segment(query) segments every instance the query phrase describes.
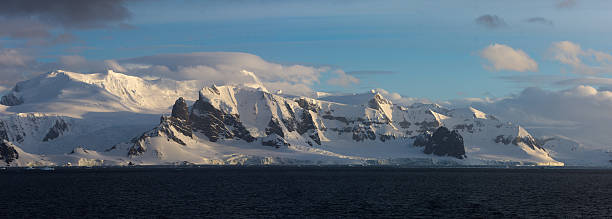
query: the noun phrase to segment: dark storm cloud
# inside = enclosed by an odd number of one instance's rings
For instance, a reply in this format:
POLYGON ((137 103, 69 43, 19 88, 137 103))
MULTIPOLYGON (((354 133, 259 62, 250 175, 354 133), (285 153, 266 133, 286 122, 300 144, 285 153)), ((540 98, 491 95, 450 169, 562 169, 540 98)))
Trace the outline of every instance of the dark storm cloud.
POLYGON ((552 21, 542 17, 533 17, 528 19, 527 18, 526 22, 531 23, 541 24, 546 25, 552 26, 553 24, 553 22, 552 21))
POLYGON ((506 26, 506 24, 504 20, 496 15, 495 15, 485 14, 487 15, 483 15, 475 19, 475 22, 480 25, 489 28, 497 28, 506 26))
POLYGON ((42 23, 69 28, 94 28, 105 27, 111 24, 120 23, 128 19, 131 15, 130 11, 124 5, 125 1, 121 0, 27 0, 4 0, 0 2, 0 15, 10 20, 15 19, 23 19, 36 20, 42 23))
POLYGON ((52 36, 47 25, 41 24, 40 22, 27 19, 0 19, 0 37, 7 36, 13 38, 46 38, 52 36))

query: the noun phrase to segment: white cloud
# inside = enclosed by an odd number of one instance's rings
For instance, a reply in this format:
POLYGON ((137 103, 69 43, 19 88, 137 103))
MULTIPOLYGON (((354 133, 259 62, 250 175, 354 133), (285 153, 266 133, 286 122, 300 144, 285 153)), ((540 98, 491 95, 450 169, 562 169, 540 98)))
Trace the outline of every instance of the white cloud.
POLYGON ((33 61, 33 58, 24 54, 20 51, 16 49, 0 49, 0 66, 4 67, 23 66, 27 65, 29 62, 33 61))
POLYGON ((522 50, 518 49, 514 49, 506 45, 496 43, 491 45, 480 51, 480 56, 484 58, 492 65, 484 67, 491 70, 499 71, 506 70, 523 72, 528 71, 538 71, 538 64, 531 58, 522 50))
POLYGON ((358 84, 360 80, 348 74, 341 70, 337 70, 333 73, 337 76, 334 78, 332 78, 327 81, 327 83, 331 85, 335 85, 339 86, 346 87, 350 86, 354 84, 358 84))
POLYGON ((17 49, 0 49, 0 84, 12 86, 15 82, 19 80, 23 80, 26 75, 28 75, 37 68, 37 64, 34 58, 26 54, 25 50, 17 49))
POLYGON ((197 53, 175 54, 166 54, 133 58, 118 61, 122 66, 126 67, 128 71, 135 70, 139 73, 156 74, 160 76, 183 80, 188 79, 202 80, 216 77, 221 77, 224 79, 233 80, 232 75, 238 73, 242 70, 253 72, 263 81, 275 82, 282 81, 287 81, 293 83, 301 83, 309 85, 319 82, 320 73, 329 70, 326 68, 322 68, 300 65, 284 65, 266 61, 260 57, 252 54, 235 52, 199 52, 197 53), (138 69, 128 68, 135 64, 141 65, 138 69), (148 68, 142 68, 143 65, 148 65, 148 68))
POLYGON ((133 75, 149 78, 167 78, 177 80, 200 80, 205 85, 213 85, 253 83, 255 79, 240 73, 244 70, 251 72, 271 91, 281 90, 287 94, 310 96, 314 94, 312 87, 320 82, 321 74, 329 74, 333 77, 327 83, 340 86, 347 87, 359 82, 359 80, 341 70, 332 70, 328 67, 319 67, 300 65, 287 65, 270 62, 252 54, 235 52, 198 52, 196 53, 174 54, 165 54, 132 58, 119 60, 92 61, 80 56, 64 56, 60 58, 59 65, 63 69, 70 71, 85 72, 99 72, 109 69, 133 75))
POLYGON ((432 102, 426 99, 423 99, 411 97, 405 97, 399 94, 400 93, 391 92, 381 88, 376 88, 375 91, 380 93, 381 95, 395 104, 406 106, 413 105, 411 104, 418 103, 430 103, 432 102))
POLYGON ((166 78, 177 80, 197 80, 202 81, 203 86, 231 84, 256 83, 255 79, 242 73, 245 70, 254 74, 258 80, 272 92, 281 90, 286 94, 314 96, 313 87, 320 83, 321 78, 332 78, 325 82, 338 86, 347 87, 359 83, 359 80, 339 69, 301 65, 291 65, 269 62, 253 54, 233 52, 205 52, 178 54, 165 54, 116 60, 89 60, 84 57, 76 55, 60 56, 57 62, 49 63, 37 63, 32 59, 30 63, 26 56, 20 57, 17 53, 9 51, 5 57, 1 56, 0 65, 4 63, 14 65, 21 65, 21 69, 11 68, 9 73, 6 68, 0 70, 0 84, 11 86, 17 81, 24 80, 27 76, 59 69, 83 73, 104 72, 109 69, 115 71, 150 79, 166 78), (25 72, 32 72, 27 75, 22 74, 25 72))
POLYGON ((526 127, 536 135, 559 135, 571 138, 591 148, 603 148, 612 149, 612 136, 608 133, 612 132, 612 113, 612 92, 585 85, 580 85, 569 89, 557 91, 551 91, 538 88, 526 88, 519 94, 500 99, 492 100, 475 99, 469 100, 454 101, 455 106, 471 105, 504 120, 513 122, 526 127))
POLYGON ((586 74, 591 75, 603 73, 612 73, 612 55, 604 52, 593 50, 594 49, 583 50, 580 45, 569 41, 562 41, 558 42, 554 42, 548 51, 550 58, 571 67, 573 73, 580 74, 586 74))

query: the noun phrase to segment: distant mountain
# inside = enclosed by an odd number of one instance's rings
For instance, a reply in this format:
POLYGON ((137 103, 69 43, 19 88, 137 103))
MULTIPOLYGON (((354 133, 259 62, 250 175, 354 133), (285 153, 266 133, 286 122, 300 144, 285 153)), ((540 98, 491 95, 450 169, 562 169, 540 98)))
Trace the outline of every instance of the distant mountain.
POLYGON ((586 165, 603 166, 610 165, 611 156, 603 151, 573 150, 566 148, 579 148, 579 144, 567 138, 539 139, 520 126, 506 122, 473 108, 447 109, 435 104, 396 105, 377 92, 348 95, 326 94, 317 99, 270 93, 261 83, 254 84, 198 87, 202 84, 195 81, 147 80, 110 71, 103 74, 84 74, 61 71, 54 71, 18 84, 1 99, 3 116, 0 120, 0 153, 6 165, 97 165, 208 164, 284 164, 445 165, 563 165, 567 160, 573 165, 586 165))

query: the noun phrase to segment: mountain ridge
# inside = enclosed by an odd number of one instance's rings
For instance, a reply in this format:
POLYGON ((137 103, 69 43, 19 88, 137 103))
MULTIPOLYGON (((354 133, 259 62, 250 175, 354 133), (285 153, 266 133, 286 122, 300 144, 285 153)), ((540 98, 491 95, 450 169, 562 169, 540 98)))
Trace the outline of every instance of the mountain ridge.
MULTIPOLYGON (((439 105, 418 103, 407 106, 397 105, 376 91, 351 95, 324 95, 320 98, 289 96, 269 92, 262 84, 207 86, 199 89, 197 81, 148 80, 111 71, 95 74, 55 71, 20 83, 3 96, 4 114, 10 114, 0 118, 6 133, 22 133, 30 140, 20 142, 16 137, 0 137, 32 158, 27 162, 7 162, 22 165, 51 164, 55 165, 202 164, 338 164, 461 165, 565 165, 550 154, 570 160, 571 152, 564 151, 562 156, 552 150, 555 145, 575 145, 569 140, 560 138, 553 141, 542 142, 520 126, 505 122, 474 108, 447 109, 439 105), (33 108, 41 119, 21 119, 31 127, 28 132, 13 128, 16 123, 11 118, 20 113, 34 113, 33 108), (84 102, 91 102, 100 101, 95 109, 78 106, 84 102), (61 111, 44 105, 61 106, 67 111, 61 111), (48 118, 61 118, 45 123, 40 122, 48 118), (414 142, 418 140, 423 141, 421 147, 414 142)), ((597 152, 597 165, 605 166, 608 155, 597 152)))

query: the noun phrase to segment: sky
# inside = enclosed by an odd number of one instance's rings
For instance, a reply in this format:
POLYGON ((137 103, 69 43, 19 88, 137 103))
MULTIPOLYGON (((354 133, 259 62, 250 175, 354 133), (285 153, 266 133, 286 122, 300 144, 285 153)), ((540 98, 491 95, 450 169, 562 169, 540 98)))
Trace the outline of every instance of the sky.
POLYGON ((612 43, 612 0, 519 0, 513 1, 479 0, 446 1, 380 0, 314 0, 308 1, 286 0, 87 0, 2 0, 0 4, 0 94, 8 91, 18 82, 58 69, 86 73, 104 72, 111 70, 148 79, 196 80, 218 85, 228 84, 261 83, 271 92, 316 97, 318 92, 346 94, 377 91, 395 104, 408 105, 416 102, 437 103, 450 108, 473 107, 529 129, 532 134, 574 139, 582 146, 612 151, 612 126, 612 43))
POLYGON ((308 95, 316 91, 350 93, 381 89, 398 96, 439 101, 452 101, 477 98, 484 100, 516 96, 529 87, 557 93, 580 86, 588 86, 602 91, 612 87, 612 70, 611 17, 612 1, 555 0, 543 1, 414 1, 396 0, 380 1, 316 0, 312 1, 276 0, 143 1, 137 0, 82 1, 62 0, 57 1, 7 0, 0 3, 0 87, 5 90, 19 81, 56 69, 84 72, 98 72, 109 69, 139 76, 171 78, 181 80, 211 80, 217 83, 242 83, 249 80, 240 74, 243 69, 254 73, 269 87, 293 94, 308 95))

